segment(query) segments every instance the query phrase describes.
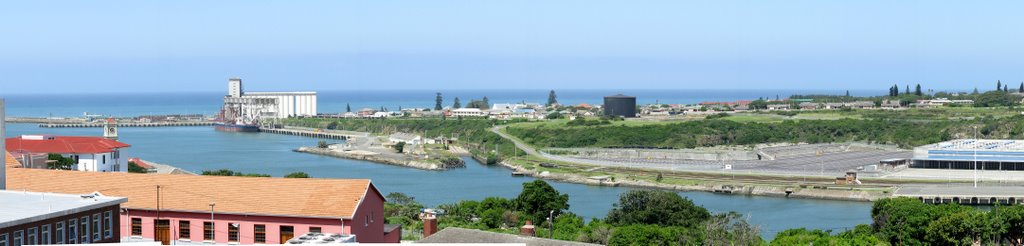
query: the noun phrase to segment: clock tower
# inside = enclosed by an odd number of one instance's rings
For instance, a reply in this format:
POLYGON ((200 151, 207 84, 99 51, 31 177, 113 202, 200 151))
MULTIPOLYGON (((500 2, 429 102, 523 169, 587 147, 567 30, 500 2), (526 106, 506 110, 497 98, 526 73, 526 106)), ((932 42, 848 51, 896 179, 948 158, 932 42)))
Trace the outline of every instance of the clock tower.
POLYGON ((113 140, 117 140, 118 138, 117 125, 116 121, 112 118, 108 118, 105 122, 103 126, 104 130, 103 133, 103 137, 109 139, 113 140))

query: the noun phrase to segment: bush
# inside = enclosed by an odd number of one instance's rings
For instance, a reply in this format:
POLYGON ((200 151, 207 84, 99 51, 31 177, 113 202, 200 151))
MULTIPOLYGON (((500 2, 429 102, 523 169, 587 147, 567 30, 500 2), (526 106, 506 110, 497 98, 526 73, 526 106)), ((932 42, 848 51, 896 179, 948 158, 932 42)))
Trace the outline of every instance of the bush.
POLYGON ((310 178, 310 175, 304 172, 292 172, 294 173, 290 173, 284 176, 284 178, 310 178))
POLYGON ((619 202, 613 205, 612 210, 608 213, 607 220, 611 225, 623 226, 637 224, 668 226, 694 227, 709 219, 711 215, 709 211, 674 192, 651 190, 633 190, 620 195, 619 202))
POLYGON ((325 149, 329 147, 328 143, 326 141, 320 140, 322 141, 318 141, 317 146, 317 147, 321 149, 325 149))

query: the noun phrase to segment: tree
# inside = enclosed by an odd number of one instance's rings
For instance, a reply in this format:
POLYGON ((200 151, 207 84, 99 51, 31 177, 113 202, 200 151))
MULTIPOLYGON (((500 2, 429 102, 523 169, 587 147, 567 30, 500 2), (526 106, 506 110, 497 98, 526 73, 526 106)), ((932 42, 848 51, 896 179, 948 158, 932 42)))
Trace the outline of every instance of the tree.
POLYGON ((916 86, 915 92, 914 94, 918 96, 922 96, 923 94, 921 87, 920 83, 919 85, 918 83, 916 86))
POLYGON ((910 91, 909 83, 907 86, 906 84, 906 89, 904 90, 904 94, 910 95, 908 94, 912 93, 910 91))
POLYGON ((612 210, 608 213, 607 220, 610 224, 621 226, 635 224, 647 224, 665 226, 675 226, 694 227, 709 219, 711 215, 709 211, 674 192, 650 190, 633 190, 626 193, 621 194, 618 203, 614 204, 612 210))
POLYGON ((976 95, 979 94, 979 89, 978 91, 977 87, 973 90, 972 94, 976 95))
POLYGON ((976 241, 980 243, 988 239, 992 238, 993 232, 986 213, 972 208, 943 216, 929 224, 926 230, 926 239, 933 245, 973 245, 976 241))
POLYGON ((1018 90, 1019 93, 1024 93, 1024 82, 1022 82, 1018 90))
POLYGON ((893 90, 893 95, 891 96, 895 96, 894 97, 899 95, 899 92, 898 85, 895 85, 894 83, 893 90))
POLYGON ((436 93, 435 104, 434 110, 441 110, 443 109, 442 104, 443 100, 442 95, 440 92, 436 93))
POLYGON ((513 200, 516 208, 528 218, 534 221, 543 221, 551 215, 558 216, 565 210, 569 210, 568 195, 560 193, 543 180, 535 180, 523 184, 523 189, 517 198, 513 200))
POLYGON ((1003 92, 1008 92, 1008 85, 1004 85, 1003 88, 1003 92))
POLYGON ((310 175, 304 172, 294 172, 285 175, 284 178, 310 178, 310 175))
POLYGON ((454 98, 453 109, 463 108, 462 107, 462 106, 459 98, 457 97, 454 98))
POLYGON ((317 147, 321 149, 325 149, 329 147, 328 143, 326 141, 320 140, 322 141, 318 141, 317 146, 317 147))
POLYGON ((73 158, 64 157, 59 154, 50 153, 47 157, 48 160, 52 162, 47 163, 47 169, 58 170, 72 170, 76 164, 77 164, 73 158))
MULTIPOLYGON (((557 98, 556 94, 554 90, 551 90, 549 93, 547 102, 546 106, 551 106, 557 104, 557 98)), ((1022 88, 1024 88, 1024 83, 1022 83, 1022 88)))
POLYGON ((135 162, 133 161, 129 161, 128 164, 128 172, 131 173, 148 173, 148 170, 145 169, 140 166, 135 162))
POLYGON ((489 109, 490 105, 488 97, 484 96, 482 99, 482 103, 481 107, 478 108, 482 109, 489 109))
POLYGON ((845 97, 850 97, 850 95, 849 90, 846 90, 845 95, 845 97))
POLYGON ((1004 85, 1002 85, 1000 80, 997 80, 996 92, 997 91, 998 91, 1002 90, 1003 86, 1004 85))
POLYGON ((992 211, 990 216, 994 225, 994 232, 999 235, 1000 241, 1004 241, 1019 242, 1024 240, 1024 206, 997 206, 992 211))
POLYGON ((351 112, 351 108, 350 104, 347 103, 346 106, 346 112, 351 112))
POLYGON ((607 245, 701 245, 703 242, 701 232, 690 228, 676 227, 663 227, 655 225, 642 225, 638 224, 615 228, 607 245))
POLYGON ((404 149, 404 148, 406 144, 405 142, 397 142, 393 147, 396 151, 398 153, 403 153, 404 149))

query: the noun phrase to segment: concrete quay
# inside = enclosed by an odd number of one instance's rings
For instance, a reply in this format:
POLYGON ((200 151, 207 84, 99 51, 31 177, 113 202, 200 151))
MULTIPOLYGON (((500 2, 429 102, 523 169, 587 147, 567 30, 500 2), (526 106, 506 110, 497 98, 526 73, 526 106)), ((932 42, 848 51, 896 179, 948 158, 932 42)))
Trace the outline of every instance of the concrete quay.
POLYGON ((958 183, 953 184, 908 185, 897 188, 893 195, 895 197, 907 197, 919 199, 923 202, 933 204, 955 203, 959 204, 970 205, 1020 204, 1024 203, 1024 186, 999 185, 983 184, 976 187, 970 184, 958 183))
POLYGON ((259 132, 290 135, 316 138, 329 139, 346 140, 351 138, 368 137, 368 133, 362 133, 345 131, 325 130, 310 128, 295 128, 291 127, 279 128, 275 128, 261 127, 259 132))
MULTIPOLYGON (((215 122, 204 122, 168 122, 146 123, 117 123, 117 127, 168 127, 191 126, 212 126, 216 124, 215 122)), ((43 123, 38 125, 41 128, 100 128, 106 125, 102 123, 43 123)))

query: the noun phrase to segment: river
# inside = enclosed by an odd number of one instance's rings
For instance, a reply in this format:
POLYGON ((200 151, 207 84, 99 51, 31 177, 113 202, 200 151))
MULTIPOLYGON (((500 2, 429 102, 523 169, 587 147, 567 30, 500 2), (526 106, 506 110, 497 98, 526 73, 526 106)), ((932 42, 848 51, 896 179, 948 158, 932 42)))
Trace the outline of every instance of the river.
MULTIPOLYGON (((467 168, 444 171, 430 171, 293 152, 294 147, 315 145, 318 139, 293 136, 259 133, 231 133, 214 131, 211 127, 166 127, 162 128, 120 128, 120 141, 133 145, 123 155, 176 166, 194 172, 224 168, 244 172, 264 173, 279 176, 290 172, 303 171, 317 178, 368 178, 385 194, 392 192, 402 192, 429 206, 469 199, 477 200, 490 196, 512 198, 520 192, 522 183, 532 181, 531 177, 512 177, 508 169, 483 165, 467 157, 467 168)), ((718 194, 703 192, 679 192, 684 196, 714 212, 736 211, 746 215, 752 223, 760 225, 765 238, 770 238, 782 230, 799 227, 840 230, 870 222, 870 203, 861 202, 817 200, 718 194)), ((551 182, 558 191, 569 194, 571 211, 588 219, 605 217, 620 193, 632 188, 614 187, 599 187, 576 184, 551 182)), ((8 137, 28 134, 79 135, 101 136, 101 128, 40 128, 33 124, 8 124, 8 137)))

